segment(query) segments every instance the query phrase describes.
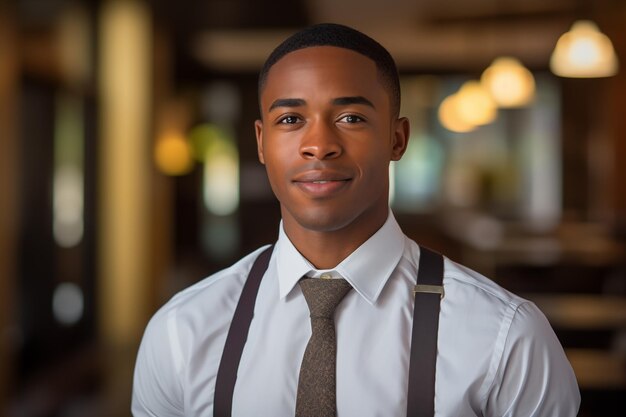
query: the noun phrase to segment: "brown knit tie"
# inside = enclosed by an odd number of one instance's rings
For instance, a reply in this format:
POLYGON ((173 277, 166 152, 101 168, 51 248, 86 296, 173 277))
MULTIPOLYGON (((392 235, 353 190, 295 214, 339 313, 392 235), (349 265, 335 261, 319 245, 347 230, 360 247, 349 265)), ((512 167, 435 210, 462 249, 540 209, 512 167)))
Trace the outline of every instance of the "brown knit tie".
POLYGON ((337 306, 352 287, 343 279, 321 279, 303 278, 299 283, 308 305, 310 312, 312 333, 305 351, 300 371, 296 407, 296 417, 336 417, 336 341, 334 321, 334 313, 337 306))

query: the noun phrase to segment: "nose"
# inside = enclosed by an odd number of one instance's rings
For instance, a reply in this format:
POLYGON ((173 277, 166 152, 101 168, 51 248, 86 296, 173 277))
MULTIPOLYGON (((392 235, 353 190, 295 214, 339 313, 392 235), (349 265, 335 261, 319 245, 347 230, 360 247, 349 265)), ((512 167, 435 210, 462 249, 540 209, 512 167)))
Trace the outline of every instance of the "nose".
POLYGON ((310 122, 308 128, 301 139, 300 152, 301 156, 306 159, 316 159, 320 160, 333 159, 339 157, 343 151, 340 139, 332 124, 324 121, 318 121, 316 122, 310 122))

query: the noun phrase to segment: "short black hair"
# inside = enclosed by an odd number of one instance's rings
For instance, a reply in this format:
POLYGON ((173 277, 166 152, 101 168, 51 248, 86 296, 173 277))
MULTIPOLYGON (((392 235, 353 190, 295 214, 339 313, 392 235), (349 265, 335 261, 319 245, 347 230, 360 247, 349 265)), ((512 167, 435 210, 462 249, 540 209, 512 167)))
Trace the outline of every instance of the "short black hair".
POLYGON ((378 42, 361 32, 347 26, 333 23, 323 23, 308 27, 292 35, 275 48, 265 62, 259 74, 258 87, 259 102, 270 68, 287 54, 305 48, 319 46, 333 46, 351 50, 370 58, 376 65, 381 79, 389 94, 392 112, 397 115, 400 107, 400 86, 397 68, 394 60, 388 51, 378 42))

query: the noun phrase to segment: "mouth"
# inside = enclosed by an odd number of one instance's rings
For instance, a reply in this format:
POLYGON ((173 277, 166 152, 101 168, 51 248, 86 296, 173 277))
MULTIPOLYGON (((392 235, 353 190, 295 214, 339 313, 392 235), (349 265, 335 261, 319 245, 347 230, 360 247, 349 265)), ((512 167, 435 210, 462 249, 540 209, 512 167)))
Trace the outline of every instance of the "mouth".
POLYGON ((343 173, 318 171, 313 171, 304 173, 293 179, 293 184, 306 194, 313 198, 323 198, 330 197, 340 192, 349 185, 352 180, 350 176, 343 173))

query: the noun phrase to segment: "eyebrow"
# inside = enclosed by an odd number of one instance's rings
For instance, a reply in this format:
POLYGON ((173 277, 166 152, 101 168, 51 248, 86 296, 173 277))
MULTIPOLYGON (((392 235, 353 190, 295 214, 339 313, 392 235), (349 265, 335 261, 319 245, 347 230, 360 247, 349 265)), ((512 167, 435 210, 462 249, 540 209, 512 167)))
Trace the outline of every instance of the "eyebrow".
POLYGON ((268 111, 271 111, 276 108, 281 107, 298 107, 303 106, 306 104, 305 100, 296 98, 285 98, 283 99, 278 99, 273 102, 270 107, 268 111))
MULTIPOLYGON (((366 98, 362 96, 347 96, 345 97, 339 97, 332 100, 332 104, 341 106, 357 104, 364 105, 368 106, 375 109, 374 105, 371 101, 366 98)), ((271 111, 277 108, 282 107, 300 107, 306 105, 306 101, 302 99, 296 98, 282 98, 274 101, 270 106, 268 111, 271 111)))
POLYGON ((371 107, 375 109, 374 105, 371 101, 366 98, 362 96, 349 96, 345 97, 340 97, 336 98, 332 101, 334 105, 347 105, 358 104, 365 105, 371 107))

